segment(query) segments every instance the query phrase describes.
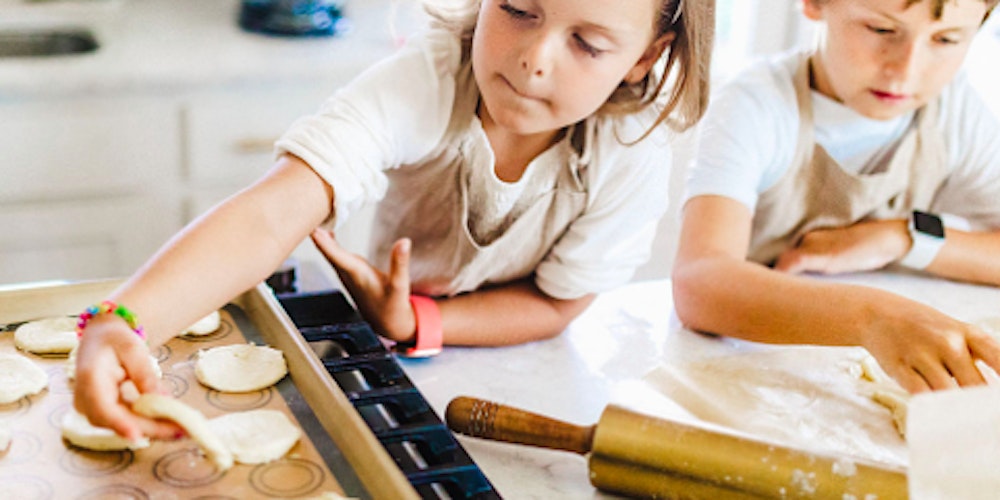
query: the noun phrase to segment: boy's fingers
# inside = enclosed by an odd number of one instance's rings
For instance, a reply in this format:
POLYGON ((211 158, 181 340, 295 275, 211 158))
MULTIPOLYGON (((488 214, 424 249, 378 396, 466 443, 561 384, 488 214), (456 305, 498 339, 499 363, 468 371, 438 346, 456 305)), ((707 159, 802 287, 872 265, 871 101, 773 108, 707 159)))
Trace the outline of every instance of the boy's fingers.
POLYGON ((972 335, 968 337, 968 343, 971 354, 975 359, 980 359, 998 373, 1000 373, 1000 342, 989 334, 983 333, 980 335, 972 335))

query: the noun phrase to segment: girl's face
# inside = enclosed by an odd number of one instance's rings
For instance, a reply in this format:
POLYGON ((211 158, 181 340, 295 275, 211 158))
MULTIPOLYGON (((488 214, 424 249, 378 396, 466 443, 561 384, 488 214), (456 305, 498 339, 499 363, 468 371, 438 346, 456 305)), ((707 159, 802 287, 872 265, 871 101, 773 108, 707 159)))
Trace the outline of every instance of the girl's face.
POLYGON ((957 0, 946 3, 942 17, 936 20, 932 16, 932 1, 926 0, 906 6, 906 0, 804 0, 804 13, 811 19, 825 22, 825 33, 814 61, 814 88, 821 93, 842 103, 863 115, 875 119, 891 119, 920 107, 939 94, 960 68, 972 40, 985 16, 986 6, 982 0, 957 0))
POLYGON ((611 5, 605 0, 483 0, 472 44, 472 66, 482 99, 481 116, 515 134, 523 135, 552 132, 584 119, 600 108, 622 81, 636 82, 643 78, 672 38, 672 34, 663 36, 654 43, 654 20, 662 0, 621 0, 611 5))

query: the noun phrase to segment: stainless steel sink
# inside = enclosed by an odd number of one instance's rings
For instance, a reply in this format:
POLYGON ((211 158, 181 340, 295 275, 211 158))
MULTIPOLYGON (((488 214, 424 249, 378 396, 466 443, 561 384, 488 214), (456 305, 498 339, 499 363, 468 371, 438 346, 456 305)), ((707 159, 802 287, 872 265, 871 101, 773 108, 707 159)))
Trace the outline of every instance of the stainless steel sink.
POLYGON ((0 58, 17 57, 40 57, 91 53, 98 48, 98 44, 92 33, 84 29, 66 28, 68 29, 20 29, 16 30, 6 29, 0 29, 0 58))

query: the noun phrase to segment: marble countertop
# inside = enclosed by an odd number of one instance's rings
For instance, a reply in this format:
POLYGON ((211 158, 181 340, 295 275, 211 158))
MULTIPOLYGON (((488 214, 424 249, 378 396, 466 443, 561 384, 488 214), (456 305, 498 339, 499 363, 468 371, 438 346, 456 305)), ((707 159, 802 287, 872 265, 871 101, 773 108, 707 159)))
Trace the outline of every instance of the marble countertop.
POLYGON ((204 87, 330 78, 343 81, 343 74, 352 75, 392 52, 399 36, 405 36, 421 22, 420 13, 408 1, 405 7, 393 8, 399 0, 349 0, 343 10, 353 26, 348 33, 334 37, 310 38, 279 37, 246 32, 237 25, 240 2, 236 0, 55 0, 40 2, 21 0, 0 0, 0 30, 16 30, 62 28, 84 28, 92 31, 100 46, 93 53, 65 56, 0 58, 0 99, 106 94, 117 95, 133 92, 165 92, 204 87))
MULTIPOLYGON (((465 395, 496 401, 579 425, 595 424, 606 405, 615 404, 664 418, 691 421, 692 415, 642 381, 643 376, 664 363, 781 347, 765 346, 731 339, 703 336, 682 328, 672 310, 672 295, 669 281, 636 282, 601 297, 561 335, 551 340, 504 348, 448 348, 437 357, 419 360, 400 359, 408 375, 440 415, 453 397, 465 395)), ((503 497, 523 499, 584 498, 612 498, 589 485, 586 459, 581 455, 459 436, 460 441, 503 497)), ((925 277, 900 271, 842 276, 834 280, 886 289, 932 306, 964 321, 975 322, 999 315, 1000 289, 959 283, 925 277)))

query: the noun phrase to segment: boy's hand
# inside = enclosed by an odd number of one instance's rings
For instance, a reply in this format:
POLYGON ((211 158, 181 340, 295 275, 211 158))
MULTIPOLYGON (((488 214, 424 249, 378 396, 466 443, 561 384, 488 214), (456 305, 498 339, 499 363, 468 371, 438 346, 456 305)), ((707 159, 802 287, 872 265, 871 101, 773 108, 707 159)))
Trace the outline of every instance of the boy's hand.
POLYGON ((804 273, 835 274, 866 271, 879 269, 898 259, 908 251, 910 239, 905 220, 881 220, 879 221, 863 221, 847 227, 814 230, 804 235, 796 246, 786 250, 779 256, 774 269, 791 273, 804 273))
POLYGON ((89 322, 82 337, 77 353, 74 387, 74 407, 95 426, 109 428, 124 437, 133 440, 146 436, 156 439, 171 439, 181 434, 181 429, 174 424, 142 417, 132 412, 128 403, 122 399, 121 384, 130 379, 141 393, 159 392, 159 381, 150 363, 149 348, 120 318, 108 315, 100 315, 89 322))
POLYGON ((875 315, 868 324, 858 325, 867 330, 863 345, 878 361, 884 370, 911 393, 985 384, 985 380, 974 362, 979 358, 995 370, 1000 370, 1000 342, 973 325, 956 320, 927 306, 906 307, 904 300, 898 303, 875 308, 875 315))
POLYGON ((341 280, 354 300, 362 315, 373 327, 377 332, 390 339, 399 342, 413 341, 416 329, 416 321, 409 299, 410 295, 409 262, 411 244, 410 240, 405 238, 395 242, 391 254, 389 274, 377 269, 361 256, 349 252, 339 245, 331 231, 317 228, 311 235, 312 240, 333 266, 341 280))

